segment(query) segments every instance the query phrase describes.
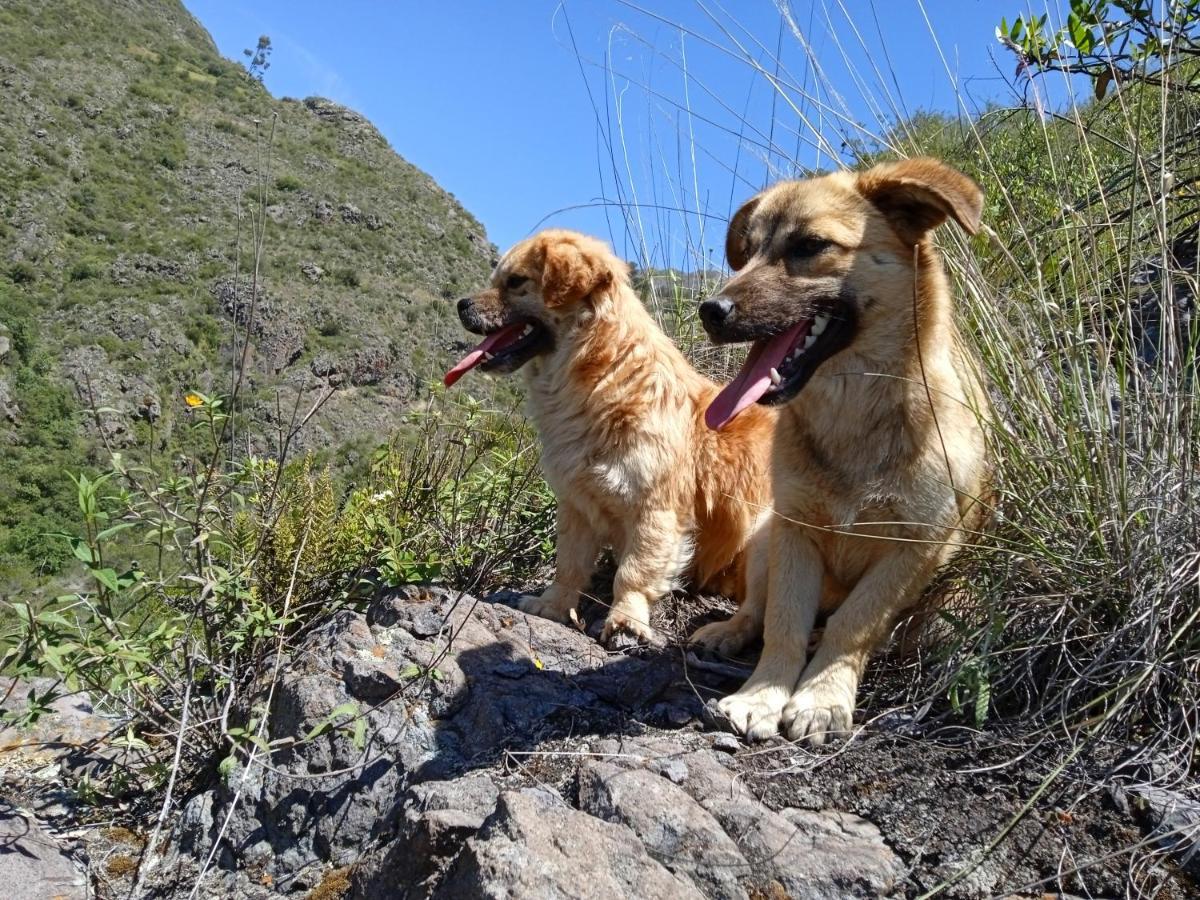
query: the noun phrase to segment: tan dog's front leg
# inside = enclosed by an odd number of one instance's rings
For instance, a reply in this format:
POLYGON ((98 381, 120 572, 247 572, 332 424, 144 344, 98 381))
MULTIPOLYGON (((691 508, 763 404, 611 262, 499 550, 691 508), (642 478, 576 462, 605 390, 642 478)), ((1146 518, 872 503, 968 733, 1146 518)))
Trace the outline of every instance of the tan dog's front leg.
POLYGON ((578 623, 576 610, 581 592, 588 586, 602 542, 586 518, 568 503, 559 502, 557 516, 556 574, 554 580, 541 596, 525 595, 519 600, 520 609, 528 613, 557 621, 578 623))
POLYGON ((762 740, 778 733, 781 716, 805 665, 808 641, 820 602, 824 565, 816 547, 799 526, 777 519, 772 523, 770 538, 770 565, 763 632, 764 649, 754 672, 738 692, 720 701, 718 707, 736 729, 751 740, 762 740))
POLYGON ((643 514, 625 538, 618 563, 613 590, 613 603, 601 635, 601 641, 606 644, 619 632, 627 633, 642 641, 651 642, 655 636, 649 620, 651 608, 672 586, 674 580, 687 564, 687 542, 674 513, 664 510, 653 510, 643 514))
POLYGON ((842 604, 828 620, 818 649, 782 714, 782 726, 791 740, 806 740, 815 747, 823 744, 827 739, 847 736, 851 730, 858 686, 869 655, 887 636, 897 616, 911 604, 928 581, 936 564, 937 545, 911 543, 885 556, 866 571, 842 604))

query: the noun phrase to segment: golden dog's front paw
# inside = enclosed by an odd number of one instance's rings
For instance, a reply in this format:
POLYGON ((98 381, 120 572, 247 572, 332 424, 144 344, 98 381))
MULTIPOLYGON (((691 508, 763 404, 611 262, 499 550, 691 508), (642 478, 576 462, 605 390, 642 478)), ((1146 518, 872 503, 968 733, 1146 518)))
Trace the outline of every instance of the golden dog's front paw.
POLYGON ((643 617, 627 613, 615 608, 610 611, 600 637, 600 642, 607 646, 611 646, 616 643, 620 643, 620 636, 627 635, 642 643, 652 644, 655 640, 655 632, 643 617))
POLYGON ((805 740, 813 746, 823 745, 826 741, 848 737, 852 728, 857 684, 847 676, 826 676, 802 682, 783 710, 782 719, 783 728, 789 739, 796 741, 805 740))
POLYGON ((778 733, 782 712, 788 698, 788 691, 777 685, 742 690, 721 700, 718 704, 718 709, 729 721, 735 729, 751 741, 762 741, 778 733))
POLYGON ((519 609, 529 614, 564 623, 573 624, 577 627, 581 627, 575 603, 556 596, 552 590, 548 590, 542 596, 524 595, 519 599, 518 604, 519 609))
POLYGON ((733 657, 746 647, 756 636, 752 622, 744 619, 740 621, 735 616, 729 620, 710 623, 699 628, 689 637, 689 643, 719 655, 727 657, 733 657))

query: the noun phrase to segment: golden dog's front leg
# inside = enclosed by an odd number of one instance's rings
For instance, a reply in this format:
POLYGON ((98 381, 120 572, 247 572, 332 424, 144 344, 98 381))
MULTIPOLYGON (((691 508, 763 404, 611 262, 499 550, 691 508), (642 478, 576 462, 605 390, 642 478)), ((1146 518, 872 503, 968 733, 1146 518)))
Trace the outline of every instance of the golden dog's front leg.
POLYGON ((770 560, 763 634, 764 649, 754 672, 738 692, 720 701, 718 707, 736 729, 751 740, 762 740, 778 733, 781 716, 805 665, 808 641, 820 602, 823 573, 823 564, 818 550, 800 527, 776 518, 770 527, 770 560))
POLYGON ((887 636, 897 616, 912 604, 936 567, 938 544, 908 544, 901 546, 874 563, 863 575, 837 611, 828 619, 821 642, 811 662, 783 711, 782 726, 790 740, 806 740, 815 747, 823 744, 827 739, 847 736, 852 728, 857 689, 869 655, 887 636))
POLYGON ((602 542, 586 518, 568 503, 560 501, 557 513, 556 573, 554 581, 540 596, 524 595, 519 602, 520 609, 531 614, 558 621, 579 624, 576 610, 581 592, 588 586, 602 542))
POLYGON ((676 515, 671 510, 651 509, 641 515, 623 541, 613 588, 613 605, 607 617, 601 637, 602 643, 609 644, 618 633, 626 633, 641 641, 650 642, 654 640, 654 632, 650 624, 650 610, 659 598, 672 588, 675 579, 687 565, 690 557, 690 544, 676 515))

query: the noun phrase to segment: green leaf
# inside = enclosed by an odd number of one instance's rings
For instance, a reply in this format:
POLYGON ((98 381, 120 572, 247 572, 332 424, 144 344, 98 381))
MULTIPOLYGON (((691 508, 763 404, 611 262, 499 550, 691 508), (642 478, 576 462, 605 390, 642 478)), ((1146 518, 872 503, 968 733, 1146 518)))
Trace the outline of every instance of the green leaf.
POLYGON ((96 580, 113 592, 119 592, 120 586, 117 573, 112 568, 104 568, 102 569, 91 569, 92 573, 96 580))
POLYGON ((990 706, 990 682, 985 673, 980 676, 975 699, 974 710, 975 726, 980 727, 986 722, 990 706))
POLYGON ((135 527, 135 523, 129 522, 118 524, 103 530, 97 534, 96 541, 102 541, 106 540, 114 535, 131 528, 135 527))
POLYGON ((78 538, 72 538, 72 552, 77 559, 89 564, 94 564, 97 560, 93 548, 85 541, 78 538))

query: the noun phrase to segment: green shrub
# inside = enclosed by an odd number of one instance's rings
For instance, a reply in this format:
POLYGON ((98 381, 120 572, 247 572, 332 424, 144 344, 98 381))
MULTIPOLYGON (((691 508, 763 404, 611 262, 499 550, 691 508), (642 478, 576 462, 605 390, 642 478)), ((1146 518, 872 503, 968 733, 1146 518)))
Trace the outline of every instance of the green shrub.
POLYGON ((33 265, 26 261, 19 261, 14 263, 9 267, 8 272, 9 279, 15 284, 33 284, 37 279, 37 271, 33 265))
POLYGON ((101 277, 104 271, 104 266, 101 261, 89 258, 76 261, 68 269, 68 279, 73 282, 78 282, 101 277))
POLYGON ((300 190, 304 184, 296 177, 292 175, 282 175, 275 180, 275 185, 276 189, 282 192, 292 192, 300 190))
POLYGON ((336 283, 345 287, 353 288, 357 288, 361 286, 361 281, 359 273, 352 268, 342 267, 334 270, 333 274, 333 278, 336 283))

